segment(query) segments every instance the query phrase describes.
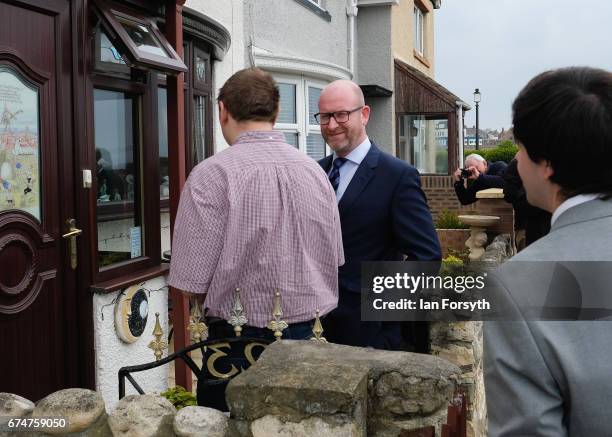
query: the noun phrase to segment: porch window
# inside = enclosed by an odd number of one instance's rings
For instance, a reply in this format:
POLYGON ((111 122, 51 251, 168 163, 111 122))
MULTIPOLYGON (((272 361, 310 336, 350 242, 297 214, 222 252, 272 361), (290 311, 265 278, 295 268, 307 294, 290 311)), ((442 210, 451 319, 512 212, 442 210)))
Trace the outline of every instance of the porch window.
POLYGON ((140 148, 138 131, 139 119, 139 97, 124 92, 94 89, 94 123, 96 154, 98 257, 98 264, 100 268, 143 256, 143 246, 144 224, 142 218, 141 169, 140 148))
MULTIPOLYGON (((189 173, 193 167, 214 153, 212 138, 212 75, 210 51, 206 46, 197 43, 190 39, 186 39, 184 46, 184 59, 190 70, 185 76, 185 134, 187 154, 186 159, 186 172, 189 173)), ((167 95, 165 85, 166 75, 159 75, 158 100, 158 125, 159 147, 160 183, 160 238, 162 254, 170 249, 170 229, 169 196, 170 189, 168 155, 167 95)))
POLYGON ((98 18, 104 22, 107 38, 118 48, 123 51, 124 58, 133 66, 140 66, 164 71, 174 74, 187 71, 185 64, 159 30, 156 25, 151 19, 110 6, 104 0, 94 0, 94 5, 98 18))
POLYGON ((112 30, 94 14, 92 18, 93 32, 93 55, 90 96, 94 108, 89 123, 92 131, 90 147, 93 158, 91 200, 94 205, 93 252, 96 256, 92 258, 93 282, 98 284, 140 271, 160 264, 159 209, 162 182, 159 175, 162 159, 159 158, 158 140, 162 142, 162 154, 167 155, 167 136, 158 135, 158 129, 151 129, 158 102, 156 81, 157 73, 137 68, 123 46, 110 36, 112 30))
POLYGON ((416 167, 421 173, 434 174, 448 174, 448 118, 444 115, 400 115, 398 119, 399 135, 399 157, 416 167))
POLYGON ((314 118, 314 114, 318 113, 318 100, 325 83, 302 78, 283 76, 276 76, 275 79, 278 83, 280 94, 280 109, 275 128, 283 132, 287 143, 292 145, 316 160, 324 158, 328 151, 324 140, 321 134, 320 127, 314 118))

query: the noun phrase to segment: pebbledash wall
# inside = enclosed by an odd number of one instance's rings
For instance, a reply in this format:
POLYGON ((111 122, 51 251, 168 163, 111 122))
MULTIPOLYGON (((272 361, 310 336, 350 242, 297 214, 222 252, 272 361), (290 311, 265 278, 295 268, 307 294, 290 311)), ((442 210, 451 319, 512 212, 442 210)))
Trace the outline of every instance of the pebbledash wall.
MULTIPOLYGON (((151 362, 155 360, 154 352, 148 347, 149 342, 154 338, 152 334, 156 322, 155 313, 160 313, 160 323, 167 339, 168 331, 168 294, 165 277, 160 277, 145 282, 139 286, 148 294, 148 314, 146 326, 142 335, 133 343, 126 343, 118 337, 115 322, 115 309, 118 297, 124 290, 106 294, 93 294, 94 342, 96 354, 96 390, 102 394, 108 411, 112 411, 118 400, 118 372, 121 367, 151 362)), ((136 379, 146 393, 160 392, 167 389, 168 370, 166 365, 137 375, 136 379)), ((128 382, 126 386, 126 394, 137 394, 128 382)))

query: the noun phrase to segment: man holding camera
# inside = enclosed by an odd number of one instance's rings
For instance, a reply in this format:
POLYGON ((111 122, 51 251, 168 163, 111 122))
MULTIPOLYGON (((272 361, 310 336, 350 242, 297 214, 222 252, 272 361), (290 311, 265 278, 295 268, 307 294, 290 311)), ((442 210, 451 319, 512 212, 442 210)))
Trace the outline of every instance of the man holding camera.
POLYGON ((481 190, 492 188, 504 188, 505 183, 503 177, 507 166, 505 162, 499 161, 489 164, 481 155, 475 154, 469 154, 465 160, 465 168, 458 168, 454 173, 454 186, 457 197, 461 204, 466 205, 476 202, 476 193, 481 190))

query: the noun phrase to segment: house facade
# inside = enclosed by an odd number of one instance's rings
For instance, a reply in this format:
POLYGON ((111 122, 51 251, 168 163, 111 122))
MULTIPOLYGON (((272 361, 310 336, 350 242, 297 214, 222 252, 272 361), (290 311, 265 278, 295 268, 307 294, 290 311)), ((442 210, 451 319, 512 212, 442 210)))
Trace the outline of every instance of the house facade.
MULTIPOLYGON (((182 185, 191 169, 205 158, 227 147, 218 125, 216 98, 220 86, 236 71, 253 65, 269 71, 280 85, 281 111, 276 125, 290 143, 316 160, 330 152, 313 117, 322 88, 335 79, 351 79, 360 85, 373 112, 367 132, 381 148, 408 161, 425 174, 448 175, 460 155, 462 112, 468 106, 434 81, 433 16, 440 2, 427 0, 151 0, 1 0, 0 13, 0 171, 0 343, 9 359, 4 361, 0 391, 18 393, 34 401, 55 390, 73 385, 100 390, 110 409, 117 400, 117 372, 120 367, 154 360, 149 344, 158 313, 163 332, 168 333, 168 302, 171 297, 175 349, 189 343, 187 330, 189 303, 178 293, 166 288, 171 229, 182 185)), ((145 391, 162 391, 166 384, 166 369, 160 368, 139 381, 145 391)), ((189 369, 177 365, 176 384, 191 385, 189 369)))

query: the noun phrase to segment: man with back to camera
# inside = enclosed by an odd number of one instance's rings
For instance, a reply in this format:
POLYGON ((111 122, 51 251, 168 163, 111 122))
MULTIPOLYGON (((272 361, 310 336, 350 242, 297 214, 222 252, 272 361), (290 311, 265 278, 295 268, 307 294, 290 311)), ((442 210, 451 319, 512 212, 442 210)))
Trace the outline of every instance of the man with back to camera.
MULTIPOLYGON (((318 310, 322 317, 337 306, 338 292, 337 268, 344 263, 340 225, 335 196, 326 175, 315 161, 286 143, 283 133, 272 131, 279 109, 279 90, 272 77, 260 69, 246 69, 236 73, 224 84, 219 93, 219 119, 224 138, 231 147, 216 154, 202 162, 192 170, 182 192, 174 230, 169 285, 188 293, 206 293, 204 307, 208 309, 209 339, 233 337, 235 332, 229 322, 236 297, 235 289, 240 287, 240 299, 248 322, 242 328, 242 336, 274 340, 274 333, 266 327, 273 318, 275 290, 280 292, 283 320, 289 324, 281 333, 284 339, 307 339, 312 337, 313 320, 318 310)), ((233 361, 237 368, 249 366, 244 356, 240 362, 233 361)), ((224 408, 224 401, 221 392, 221 405, 213 404, 217 408, 224 408)))
POLYGON ((491 188, 504 188, 504 182, 503 175, 506 169, 506 163, 502 161, 488 163, 480 154, 470 154, 465 159, 465 169, 458 168, 453 174, 454 182, 454 186, 457 197, 461 204, 466 205, 473 203, 477 201, 476 194, 478 191, 491 188))
POLYGON ((365 104, 363 93, 357 84, 347 80, 331 82, 322 92, 319 101, 319 113, 315 115, 326 142, 335 152, 319 162, 328 175, 336 194, 340 215, 346 263, 339 270, 339 306, 325 320, 326 339, 337 343, 394 350, 400 349, 401 339, 401 322, 361 322, 361 286, 360 281, 362 261, 401 261, 406 255, 410 260, 423 261, 435 261, 441 259, 439 243, 417 170, 405 162, 381 151, 367 136, 366 128, 371 108, 365 104))
POLYGON ((485 383, 490 436, 610 436, 610 395, 612 388, 610 365, 612 358, 612 324, 609 312, 598 320, 584 321, 587 307, 581 308, 582 302, 608 302, 600 308, 609 308, 610 262, 612 258, 612 115, 612 73, 599 69, 574 67, 545 72, 532 79, 520 93, 513 104, 514 133, 519 145, 518 170, 526 191, 529 203, 552 213, 551 231, 500 267, 496 275, 500 282, 502 297, 512 304, 519 317, 510 322, 485 322, 484 333, 485 383), (578 321, 530 321, 519 303, 544 301, 543 311, 560 309, 574 311, 574 316, 562 318, 578 321), (553 307, 549 302, 567 302, 568 295, 575 306, 553 307))

